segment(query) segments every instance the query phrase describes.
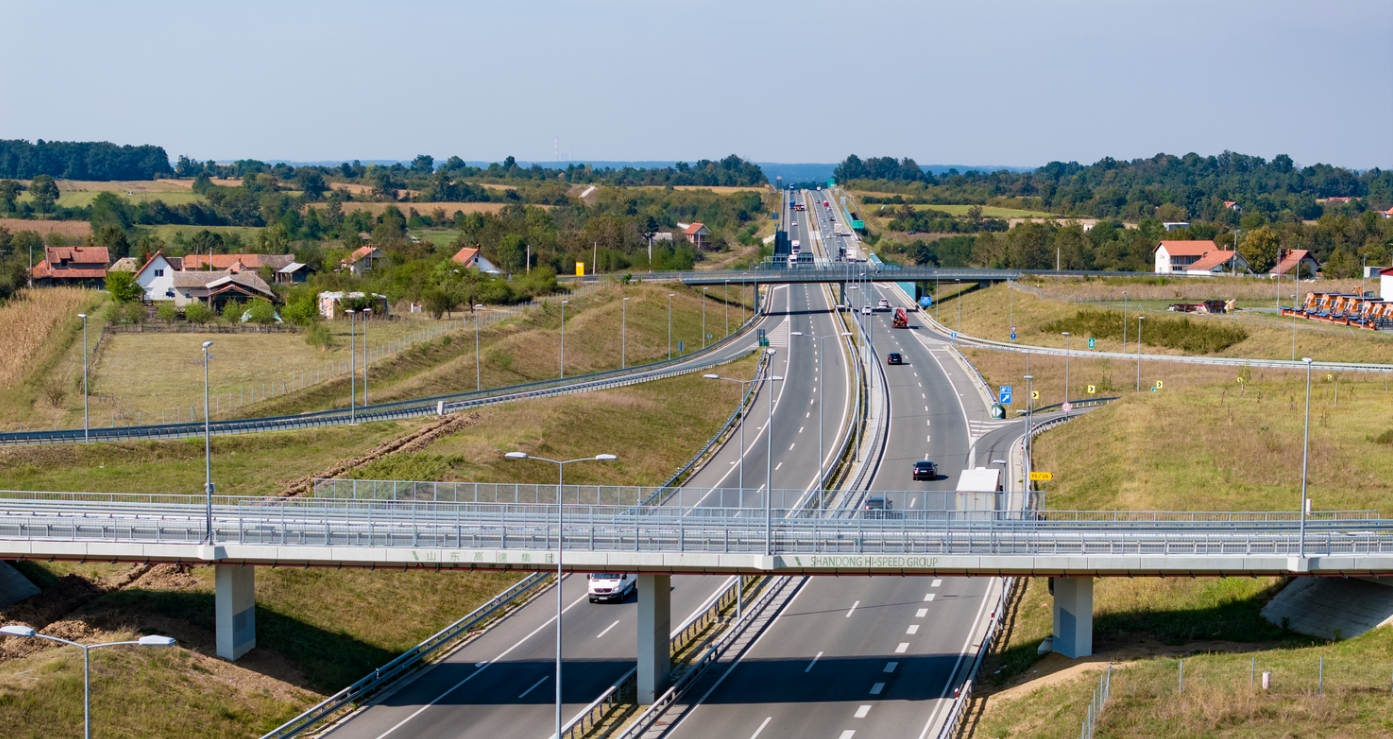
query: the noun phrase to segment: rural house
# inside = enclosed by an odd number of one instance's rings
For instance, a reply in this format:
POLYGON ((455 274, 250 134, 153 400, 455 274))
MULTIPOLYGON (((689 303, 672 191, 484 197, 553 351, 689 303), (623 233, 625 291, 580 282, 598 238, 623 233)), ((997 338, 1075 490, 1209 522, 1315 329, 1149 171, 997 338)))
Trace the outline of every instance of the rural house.
POLYGON ((307 281, 310 271, 308 265, 294 261, 276 271, 275 280, 277 284, 284 284, 303 283, 307 281))
POLYGON ((273 271, 281 269, 295 261, 294 254, 284 254, 276 255, 242 253, 238 254, 190 254, 183 257, 181 269, 186 271, 203 270, 220 270, 238 272, 245 270, 257 271, 263 267, 270 267, 273 271))
POLYGON ((176 306, 181 307, 193 302, 201 302, 216 311, 221 311, 228 301, 245 302, 255 298, 264 298, 274 303, 279 301, 277 295, 255 272, 248 270, 236 272, 224 270, 207 271, 182 271, 173 273, 172 286, 176 306))
POLYGON ((1304 276, 1315 277, 1320 268, 1319 263, 1310 255, 1308 250, 1292 249, 1285 252, 1277 264, 1269 271, 1268 275, 1289 275, 1298 278, 1304 276))
POLYGON ((1222 250, 1211 240, 1193 241, 1161 241, 1154 250, 1155 261, 1154 272, 1158 274, 1180 274, 1198 276, 1216 275, 1236 270, 1242 272, 1248 271, 1249 265, 1242 256, 1233 251, 1222 250))
POLYGON ((452 257, 452 261, 465 267, 477 269, 483 273, 494 274, 499 274, 500 270, 482 256, 478 248, 468 247, 463 247, 452 257))
POLYGON ((162 250, 158 250, 148 258, 144 265, 134 271, 134 278, 144 291, 144 300, 151 302, 163 301, 176 299, 176 294, 174 286, 174 274, 178 271, 163 254, 162 250))
POLYGON ((678 223, 678 225, 682 230, 683 235, 699 250, 704 250, 708 248, 709 244, 710 231, 701 222, 694 222, 689 224, 678 223))
POLYGON ((32 278, 35 286, 59 286, 63 285, 96 288, 104 287, 109 260, 108 248, 104 246, 66 247, 55 247, 49 246, 44 249, 45 258, 33 268, 32 278))
POLYGON ((340 270, 346 269, 356 276, 361 276, 372 270, 376 263, 385 257, 384 253, 376 247, 369 244, 355 250, 350 256, 340 262, 340 270))
MULTIPOLYGON (((320 315, 329 320, 345 318, 343 305, 345 300, 356 301, 362 301, 366 299, 368 294, 363 292, 354 292, 333 291, 318 293, 318 307, 320 315)), ((373 312, 377 317, 386 317, 389 312, 389 304, 386 296, 374 293, 372 294, 373 312)))

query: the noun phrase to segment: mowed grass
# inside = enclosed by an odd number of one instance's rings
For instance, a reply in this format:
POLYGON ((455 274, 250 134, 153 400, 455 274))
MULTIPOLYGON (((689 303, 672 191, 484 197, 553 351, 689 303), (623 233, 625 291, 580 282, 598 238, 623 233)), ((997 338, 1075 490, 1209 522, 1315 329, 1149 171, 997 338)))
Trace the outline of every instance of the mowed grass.
MULTIPOLYGON (((256 402, 263 394, 294 389, 300 381, 311 383, 316 376, 322 377, 331 363, 349 361, 351 325, 346 319, 327 322, 334 339, 334 346, 327 350, 307 345, 304 333, 238 334, 169 333, 115 333, 107 335, 93 365, 93 393, 102 397, 92 412, 108 426, 114 412, 120 424, 172 422, 178 418, 188 419, 190 406, 197 406, 197 417, 202 417, 203 387, 202 342, 211 340, 210 388, 213 417, 230 416, 230 409, 256 402)), ((367 345, 373 348, 427 328, 428 320, 410 317, 399 320, 370 322, 367 345)), ((69 408, 69 423, 81 417, 81 397, 69 408)), ((357 322, 358 362, 362 362, 362 322, 357 322)))
MULTIPOLYGON (((1293 327, 1296 335, 1296 357, 1311 357, 1321 361, 1367 362, 1393 364, 1393 332, 1382 332, 1279 317, 1274 314, 1245 311, 1224 315, 1188 315, 1164 310, 1171 303, 1182 300, 1147 298, 1140 313, 1134 300, 1127 301, 1127 352, 1136 352, 1138 315, 1145 316, 1141 330, 1144 341, 1147 335, 1146 322, 1188 320, 1196 324, 1237 328, 1247 333, 1248 338, 1218 352, 1217 356, 1281 359, 1291 360, 1293 352, 1293 327)), ((1119 325, 1122 321, 1122 290, 1128 290, 1130 299, 1135 288, 1123 284, 1110 289, 1113 299, 1102 302, 1073 302, 1061 294, 1060 298, 1041 297, 1025 289, 1013 289, 1001 284, 964 293, 961 303, 961 330, 964 334, 999 341, 1008 341, 1012 324, 1017 328, 1017 344, 1065 348, 1066 338, 1043 327, 1053 322, 1072 320, 1082 311, 1103 309, 1116 312, 1119 325)), ((1240 286, 1207 285, 1193 281, 1183 286, 1188 302, 1199 300, 1201 295, 1221 300, 1240 286)), ((959 307, 954 299, 947 296, 937 308, 942 323, 955 331, 959 325, 959 307)), ((1095 351, 1119 352, 1123 349, 1120 330, 1115 338, 1096 338, 1095 351)), ((1066 344, 1080 355, 1088 354, 1088 336, 1072 336, 1066 344)), ((1180 351, 1147 343, 1143 351, 1148 354, 1176 354, 1180 351)))

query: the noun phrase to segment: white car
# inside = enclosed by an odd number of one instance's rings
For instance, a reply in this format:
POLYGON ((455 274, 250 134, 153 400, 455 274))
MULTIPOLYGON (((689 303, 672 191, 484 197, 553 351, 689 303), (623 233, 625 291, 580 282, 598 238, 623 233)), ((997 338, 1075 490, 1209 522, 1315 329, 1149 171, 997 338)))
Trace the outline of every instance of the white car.
POLYGON ((862 309, 862 315, 871 315, 873 311, 871 305, 865 305, 862 309))
POLYGON ((621 601, 630 593, 636 591, 637 577, 633 574, 600 573, 588 575, 588 598, 591 603, 603 600, 616 600, 621 601))
POLYGON ((878 303, 878 309, 889 310, 890 306, 888 300, 881 298, 878 303))

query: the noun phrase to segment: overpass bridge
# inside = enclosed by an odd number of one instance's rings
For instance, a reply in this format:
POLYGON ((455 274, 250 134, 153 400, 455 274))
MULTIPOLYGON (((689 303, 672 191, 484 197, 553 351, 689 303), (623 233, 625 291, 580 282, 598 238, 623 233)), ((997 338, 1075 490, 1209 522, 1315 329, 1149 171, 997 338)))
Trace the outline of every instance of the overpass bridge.
MULTIPOLYGON (((1061 635, 1056 649, 1070 657, 1091 653, 1092 583, 1095 577, 1302 576, 1393 577, 1393 521, 1372 512, 1239 512, 1235 513, 904 510, 836 510, 825 516, 797 502, 807 490, 770 496, 766 506, 583 504, 385 500, 218 498, 209 513, 202 497, 31 493, 4 493, 0 498, 0 559, 159 562, 216 566, 218 654, 233 660, 254 646, 254 570, 255 566, 346 567, 392 570, 431 569, 554 570, 557 546, 565 547, 565 568, 574 572, 622 571, 640 573, 639 603, 666 614, 672 574, 860 576, 1046 576, 1060 579, 1055 590, 1055 611, 1069 614, 1070 633, 1061 635)), ((761 500, 760 491, 732 491, 733 500, 761 500)), ((639 641, 640 645, 664 644, 665 632, 639 641)), ((687 489, 684 495, 728 494, 687 489)))
MULTIPOLYGON (((762 284, 839 283, 870 279, 879 282, 952 281, 999 282, 1019 280, 1026 276, 1157 277, 1153 272, 1059 270, 1032 270, 934 267, 928 266, 904 266, 871 262, 830 262, 789 268, 779 265, 763 268, 739 270, 705 270, 634 273, 637 278, 653 281, 678 281, 690 285, 710 286, 726 284, 755 285, 762 284)), ((566 283, 585 283, 613 279, 616 275, 563 276, 558 279, 566 283)), ((1185 275, 1167 275, 1177 277, 1185 275)))

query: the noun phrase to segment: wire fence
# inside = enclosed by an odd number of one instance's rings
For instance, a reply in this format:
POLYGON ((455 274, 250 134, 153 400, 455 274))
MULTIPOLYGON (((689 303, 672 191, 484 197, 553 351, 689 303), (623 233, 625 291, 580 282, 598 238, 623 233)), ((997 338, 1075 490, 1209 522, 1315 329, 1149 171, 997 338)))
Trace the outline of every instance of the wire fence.
POLYGON ((1094 739, 1097 724, 1106 705, 1110 692, 1113 671, 1112 664, 1109 663, 1100 679, 1099 684, 1094 692, 1083 721, 1081 730, 1080 739, 1094 739))

